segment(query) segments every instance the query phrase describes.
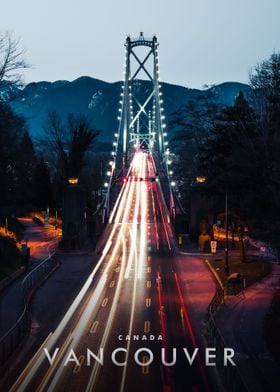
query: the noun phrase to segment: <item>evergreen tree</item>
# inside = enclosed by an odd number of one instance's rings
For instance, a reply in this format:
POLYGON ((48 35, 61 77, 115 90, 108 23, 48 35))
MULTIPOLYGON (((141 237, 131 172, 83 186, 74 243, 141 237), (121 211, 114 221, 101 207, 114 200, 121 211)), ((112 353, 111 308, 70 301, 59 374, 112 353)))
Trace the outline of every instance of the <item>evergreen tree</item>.
POLYGON ((33 186, 35 201, 35 203, 40 210, 45 210, 52 205, 52 188, 50 179, 50 175, 49 171, 48 166, 43 157, 39 161, 36 166, 33 178, 33 186))

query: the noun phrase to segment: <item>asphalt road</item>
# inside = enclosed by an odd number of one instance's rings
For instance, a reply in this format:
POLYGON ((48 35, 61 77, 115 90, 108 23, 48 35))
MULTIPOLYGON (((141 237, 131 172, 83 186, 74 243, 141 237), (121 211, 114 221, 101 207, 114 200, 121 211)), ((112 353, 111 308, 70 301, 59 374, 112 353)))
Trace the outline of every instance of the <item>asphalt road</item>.
POLYGON ((135 154, 127 179, 122 188, 109 221, 108 237, 96 266, 64 316, 57 328, 52 332, 14 384, 11 391, 96 391, 101 392, 148 391, 187 391, 194 392, 211 390, 201 354, 197 355, 191 367, 182 348, 188 349, 190 357, 197 346, 197 337, 201 332, 193 329, 191 319, 183 297, 181 280, 172 239, 172 231, 160 184, 149 180, 155 173, 154 164, 151 157, 142 151, 135 154), (54 360, 51 367, 42 348, 46 348, 54 360), (163 349, 165 361, 175 362, 173 366, 163 366, 161 355, 163 349), (87 358, 87 349, 91 350, 87 358), (176 350, 177 360, 173 354, 176 350))

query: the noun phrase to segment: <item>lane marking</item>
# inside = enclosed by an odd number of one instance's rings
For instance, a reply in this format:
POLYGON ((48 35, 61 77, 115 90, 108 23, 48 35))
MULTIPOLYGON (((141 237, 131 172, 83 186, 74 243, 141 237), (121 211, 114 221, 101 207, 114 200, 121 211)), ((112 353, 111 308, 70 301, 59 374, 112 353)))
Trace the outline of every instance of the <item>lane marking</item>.
POLYGON ((99 321, 95 321, 92 325, 90 331, 90 333, 96 333, 99 323, 99 321))
POLYGON ((147 259, 149 262, 151 260, 151 256, 148 256, 147 259))
POLYGON ((79 361, 79 365, 76 365, 73 370, 73 373, 76 374, 80 372, 82 366, 85 359, 85 357, 86 356, 83 355, 79 356, 78 361, 79 361))
POLYGON ((146 298, 146 307, 150 307, 151 305, 151 298, 146 298))
POLYGON ((103 303, 102 301, 101 307, 106 307, 106 306, 108 302, 108 298, 104 298, 103 303))
POLYGON ((151 288, 151 281, 147 281, 147 288, 151 288))
POLYGON ((150 321, 145 321, 144 324, 144 333, 149 333, 150 331, 150 321))
MULTIPOLYGON (((148 365, 144 365, 143 367, 142 365, 142 374, 146 375, 149 374, 149 367, 148 365)), ((149 358, 148 356, 143 356, 141 362, 143 363, 148 362, 149 358)))
POLYGON ((147 273, 151 273, 151 267, 147 267, 147 273))
POLYGON ((115 281, 111 281, 110 285, 108 286, 111 288, 113 288, 115 284, 115 281))

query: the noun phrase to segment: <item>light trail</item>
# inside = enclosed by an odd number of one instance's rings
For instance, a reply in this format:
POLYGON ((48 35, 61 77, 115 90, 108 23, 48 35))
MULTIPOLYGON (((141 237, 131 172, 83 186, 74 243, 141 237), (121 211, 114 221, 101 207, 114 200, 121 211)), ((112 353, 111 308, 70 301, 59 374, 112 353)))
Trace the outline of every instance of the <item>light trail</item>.
MULTIPOLYGON (((113 241, 118 225, 114 225, 111 233, 105 245, 100 259, 84 285, 49 340, 47 348, 49 352, 51 351, 80 304, 92 283, 93 279, 98 271, 104 260, 113 241)), ((89 318, 96 306, 106 285, 108 272, 115 261, 116 254, 118 250, 123 233, 124 227, 122 226, 118 234, 118 238, 114 245, 114 248, 108 263, 101 277, 99 282, 94 291, 88 304, 83 313, 81 318, 76 326, 75 331, 81 331, 78 335, 74 335, 73 343, 76 346, 89 318)), ((38 350, 35 355, 37 359, 27 375, 18 386, 18 380, 22 379, 22 375, 26 373, 27 366, 23 371, 21 375, 12 387, 11 391, 24 392, 28 386, 45 359, 45 355, 43 351, 39 355, 38 350)), ((122 213, 127 216, 131 207, 133 194, 133 188, 124 186, 125 188, 118 211, 116 219, 119 219, 122 213)), ((46 379, 44 385, 49 381, 50 374, 46 379)), ((58 378, 56 376, 53 381, 57 382, 58 378)), ((50 373, 53 374, 54 370, 50 373)))
MULTIPOLYGON (((179 282, 178 277, 176 272, 174 272, 174 278, 180 301, 182 310, 183 310, 183 314, 186 324, 191 340, 194 349, 198 347, 193 330, 188 312, 185 303, 181 289, 179 282)), ((197 359, 198 366, 206 391, 210 392, 210 388, 202 361, 200 354, 198 352, 197 359)))
MULTIPOLYGON (((165 321, 164 306, 163 307, 162 290, 161 277, 159 271, 157 274, 157 286, 158 296, 159 306, 160 318, 161 334, 163 338, 163 347, 165 351, 165 360, 168 360, 168 351, 167 338, 167 330, 165 321)), ((167 390, 171 391, 171 379, 170 368, 165 366, 164 368, 165 372, 165 379, 164 390, 169 389, 167 390)))
MULTIPOLYGON (((135 246, 135 255, 134 272, 133 291, 132 296, 132 300, 129 325, 128 335, 131 336, 132 334, 134 317, 135 313, 136 300, 137 284, 137 261, 138 263, 137 256, 137 249, 135 246)), ((127 342, 125 362, 126 363, 123 370, 121 384, 120 388, 120 392, 123 392, 124 389, 127 370, 127 362, 128 360, 131 341, 129 339, 127 342)))
MULTIPOLYGON (((153 184, 151 184, 151 189, 152 205, 154 221, 154 225, 156 234, 156 242, 157 250, 159 250, 159 236, 157 224, 157 220, 156 213, 155 204, 154 193, 153 184)), ((148 160, 148 171, 149 177, 151 177, 155 175, 155 173, 154 171, 150 160, 148 160)))
MULTIPOLYGON (((141 212, 140 235, 139 254, 138 275, 138 279, 141 279, 144 268, 146 256, 147 256, 147 185, 145 182, 141 182, 141 212)), ((147 155, 142 153, 143 155, 141 170, 141 177, 144 178, 145 176, 146 163, 147 159, 147 155)))
MULTIPOLYGON (((134 252, 134 248, 136 247, 137 243, 138 220, 139 211, 140 199, 140 191, 139 193, 140 188, 140 184, 137 180, 136 187, 136 201, 134 209, 134 214, 132 227, 131 238, 131 245, 129 255, 128 262, 125 274, 125 279, 128 279, 130 273, 133 260, 134 252)), ((137 252, 135 256, 136 258, 137 256, 137 252)), ((133 184, 135 184, 134 181, 133 184)))
MULTIPOLYGON (((120 296, 124 273, 125 267, 125 262, 122 260, 119 278, 113 300, 108 319, 107 320, 105 329, 101 341, 100 346, 105 350, 107 343, 112 327, 116 312, 120 296)), ((94 366, 89 379, 85 392, 91 392, 93 389, 96 383, 100 369, 100 364, 97 362, 95 362, 94 366)), ((123 234, 122 237, 123 248, 127 247, 123 234)), ((124 254, 127 251, 123 251, 124 254)))
MULTIPOLYGON (((66 359, 71 349, 76 351, 88 325, 92 325, 92 319, 95 319, 107 286, 111 281, 111 275, 117 260, 122 256, 119 278, 114 286, 115 290, 106 325, 100 339, 99 347, 103 347, 104 351, 108 343, 120 299, 121 289, 125 280, 129 278, 132 267, 134 265, 132 300, 129 324, 129 334, 133 333, 133 323, 136 305, 137 280, 142 278, 147 254, 148 195, 148 183, 142 181, 152 169, 151 164, 147 159, 147 154, 142 152, 136 152, 129 169, 130 176, 127 183, 123 185, 119 196, 110 217, 110 223, 114 222, 109 236, 104 246, 101 256, 92 272, 60 323, 48 341, 46 347, 50 353, 54 348, 56 343, 72 318, 85 296, 90 290, 94 278, 106 259, 106 264, 97 284, 92 290, 89 297, 80 314, 81 314, 72 331, 62 345, 63 349, 59 353, 53 365, 49 367, 45 373, 37 391, 56 390, 65 373, 66 369, 61 365, 66 359), (130 247, 127 253, 126 236, 130 238, 130 247), (129 224, 129 215, 133 211, 132 225, 129 224), (140 225, 140 237, 138 243, 137 240, 140 225), (132 204, 135 197, 135 205, 132 204)), ((42 351, 35 354, 36 362, 20 384, 16 383, 17 388, 11 390, 21 392, 26 391, 45 359, 45 355, 42 351)), ((101 366, 97 361, 93 368, 85 391, 92 391, 96 384, 101 366)), ((120 392, 124 391, 127 370, 125 366, 122 376, 120 392)), ((156 228, 155 202, 153 198, 153 211, 156 228)), ((127 341, 127 359, 129 355, 130 341, 127 341)), ((160 203, 158 194, 158 202, 160 203)))

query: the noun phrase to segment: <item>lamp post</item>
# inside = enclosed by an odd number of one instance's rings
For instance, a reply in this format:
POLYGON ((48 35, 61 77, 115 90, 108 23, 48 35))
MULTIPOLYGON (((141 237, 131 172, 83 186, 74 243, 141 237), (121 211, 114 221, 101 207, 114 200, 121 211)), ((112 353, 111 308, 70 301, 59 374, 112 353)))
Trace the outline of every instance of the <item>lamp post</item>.
POLYGON ((225 252, 225 271, 226 275, 229 275, 229 262, 228 241, 228 195, 226 191, 225 198, 225 225, 226 235, 225 252))

